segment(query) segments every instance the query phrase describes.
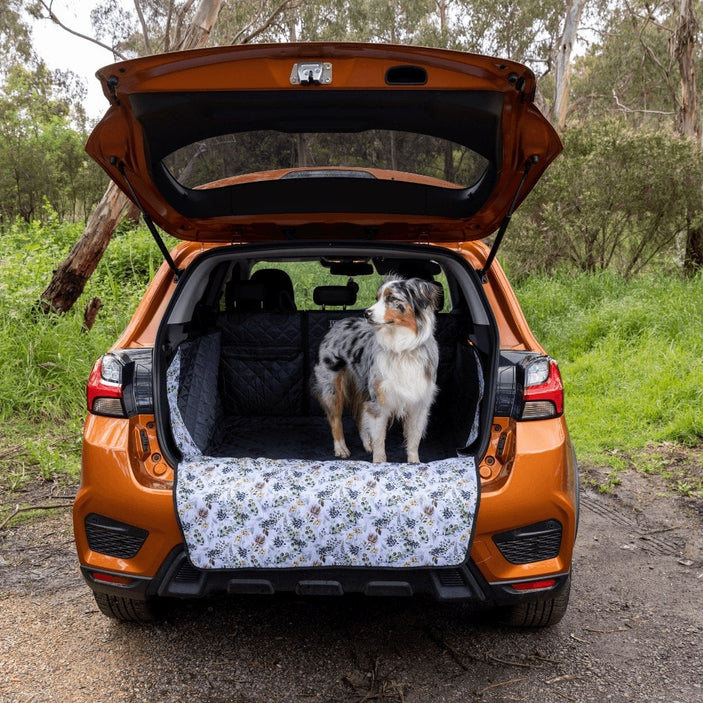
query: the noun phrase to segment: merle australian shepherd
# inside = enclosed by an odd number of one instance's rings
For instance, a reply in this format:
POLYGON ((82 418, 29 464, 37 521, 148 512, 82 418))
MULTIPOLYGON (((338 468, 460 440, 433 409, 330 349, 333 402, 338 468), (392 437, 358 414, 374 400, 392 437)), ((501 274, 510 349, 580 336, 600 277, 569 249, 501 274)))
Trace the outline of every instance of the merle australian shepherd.
POLYGON ((408 463, 419 462, 418 447, 427 425, 430 410, 437 388, 438 347, 434 336, 435 314, 441 294, 436 284, 417 278, 405 279, 393 277, 385 280, 377 294, 377 302, 366 310, 364 318, 346 318, 335 323, 321 342, 318 362, 315 367, 315 392, 325 412, 332 430, 335 457, 345 458, 351 456, 343 435, 342 415, 345 407, 350 408, 355 419, 365 450, 372 453, 374 463, 386 462, 385 441, 387 428, 395 417, 402 421, 408 463))

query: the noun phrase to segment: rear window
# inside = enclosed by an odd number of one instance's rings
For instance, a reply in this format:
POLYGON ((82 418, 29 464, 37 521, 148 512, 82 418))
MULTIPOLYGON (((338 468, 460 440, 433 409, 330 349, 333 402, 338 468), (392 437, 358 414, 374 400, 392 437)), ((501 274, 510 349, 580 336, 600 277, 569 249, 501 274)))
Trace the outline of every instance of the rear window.
MULTIPOLYGON (((354 301, 345 306, 352 310, 359 310, 370 306, 376 302, 376 292, 387 276, 398 270, 403 277, 409 278, 418 273, 411 269, 403 270, 403 264, 400 260, 397 265, 391 265, 388 272, 380 273, 377 269, 364 274, 355 274, 351 267, 371 264, 368 260, 358 259, 356 263, 338 263, 324 259, 322 260, 290 261, 259 261, 252 267, 250 275, 256 278, 256 271, 276 269, 285 272, 290 279, 293 291, 292 296, 297 310, 319 310, 322 304, 315 301, 315 289, 321 287, 355 288, 354 301)), ((439 312, 450 312, 452 308, 448 292, 448 286, 446 274, 439 264, 433 261, 428 260, 419 265, 427 268, 431 274, 422 277, 433 281, 442 288, 442 308, 439 312)), ((406 262, 406 266, 413 266, 412 262, 406 262)), ((332 307, 341 307, 341 303, 332 307)), ((221 303, 224 308, 224 298, 221 303)))
POLYGON ((161 161, 178 184, 190 189, 231 185, 238 180, 256 180, 247 174, 265 174, 258 177, 278 179, 336 177, 390 180, 432 180, 432 185, 450 188, 467 188, 479 182, 489 165, 488 159, 467 147, 439 137, 396 130, 373 129, 353 133, 333 132, 288 133, 274 130, 239 132, 204 138, 173 151, 161 161))

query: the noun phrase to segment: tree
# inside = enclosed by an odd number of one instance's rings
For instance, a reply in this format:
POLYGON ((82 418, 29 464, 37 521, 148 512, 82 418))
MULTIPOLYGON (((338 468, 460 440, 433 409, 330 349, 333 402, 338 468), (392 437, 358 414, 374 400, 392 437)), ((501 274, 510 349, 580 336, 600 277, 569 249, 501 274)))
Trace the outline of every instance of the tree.
MULTIPOLYGON (((205 46, 215 28, 222 5, 222 0, 201 0, 194 8, 194 0, 188 0, 178 3, 173 0, 134 0, 137 18, 125 13, 122 6, 112 0, 108 0, 94 9, 91 16, 96 32, 96 38, 83 37, 98 42, 109 36, 115 55, 121 58, 138 55, 145 52, 194 49, 205 46)), ((41 296, 41 307, 44 311, 65 312, 71 308, 81 294, 87 281, 99 262, 129 201, 114 183, 110 183, 105 194, 89 219, 84 233, 57 270, 41 296)), ((282 0, 277 3, 263 0, 250 15, 244 30, 236 33, 234 40, 241 43, 264 35, 276 26, 276 21, 289 9, 298 5, 302 0, 282 0)), ((51 4, 41 0, 48 18, 56 22, 61 22, 51 11, 51 4)), ((232 30, 231 19, 226 25, 232 30)), ((240 3, 233 3, 236 9, 240 3)))
MULTIPOLYGON (((670 53, 679 66, 680 91, 677 97, 675 126, 678 133, 686 137, 698 139, 700 135, 696 81, 695 48, 699 25, 695 14, 692 0, 677 0, 675 28, 670 40, 670 53)), ((703 225, 693 225, 690 218, 683 234, 685 241, 683 260, 683 270, 689 273, 703 268, 703 225)))
POLYGON ((34 67, 16 64, 7 70, 4 81, 0 82, 0 221, 11 222, 17 218, 42 221, 46 214, 46 205, 61 218, 84 217, 87 203, 94 202, 104 185, 104 178, 97 166, 85 158, 83 147, 85 135, 74 128, 71 101, 58 81, 56 75, 40 62, 34 67))
POLYGON ((22 18, 22 0, 0 0, 0 77, 5 73, 7 67, 29 59, 31 55, 31 39, 29 27, 22 18))
POLYGON ((554 97, 551 118, 558 129, 563 131, 566 121, 567 109, 570 93, 570 82, 572 66, 571 60, 581 17, 586 0, 569 0, 565 14, 563 28, 558 41, 552 50, 552 59, 555 71, 554 84, 554 97))
MULTIPOLYGON (((112 235, 129 200, 112 181, 91 216, 83 234, 70 251, 67 257, 56 270, 50 282, 41 295, 41 310, 62 313, 70 309, 83 292, 86 283, 99 263, 112 235)), ((198 48, 206 43, 219 11, 221 0, 201 0, 190 24, 178 45, 180 49, 198 48)), ((135 0, 135 7, 140 8, 140 0, 135 0)), ((144 39, 149 42, 148 33, 144 39)))
POLYGON ((703 155, 695 140, 677 135, 670 130, 633 129, 622 116, 615 119, 597 120, 567 129, 563 136, 565 147, 563 154, 549 169, 515 215, 513 229, 517 234, 506 242, 505 248, 510 267, 521 275, 536 271, 549 272, 566 264, 586 271, 613 269, 625 276, 634 275, 656 260, 675 263, 677 234, 690 222, 700 220, 703 215, 700 193, 703 182, 703 155))

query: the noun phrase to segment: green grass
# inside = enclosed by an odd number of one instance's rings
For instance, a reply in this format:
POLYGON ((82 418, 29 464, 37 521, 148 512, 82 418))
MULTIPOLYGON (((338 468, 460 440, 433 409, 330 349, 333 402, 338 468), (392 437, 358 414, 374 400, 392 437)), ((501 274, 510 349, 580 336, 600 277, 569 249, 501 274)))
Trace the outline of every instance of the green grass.
MULTIPOLYGON (((517 289, 517 293, 532 329, 545 347, 560 363, 565 385, 567 418, 581 462, 610 467, 615 478, 623 468, 632 467, 647 471, 652 463, 653 446, 668 444, 690 447, 700 446, 703 433, 703 274, 687 281, 673 276, 649 275, 627 281, 611 274, 581 275, 529 279, 517 289)), ((689 489, 700 494, 703 485, 700 476, 693 476, 689 489)))
POLYGON ((78 304, 65 316, 45 315, 36 312, 35 305, 52 274, 82 232, 82 226, 54 223, 40 230, 38 226, 19 224, 0 232, 0 412, 0 493, 26 491, 43 482, 52 481, 59 484, 76 483, 80 468, 81 430, 85 408, 85 386, 95 359, 111 345, 128 322, 150 278, 160 264, 160 255, 147 232, 117 232, 78 304), (86 303, 94 296, 100 297, 104 304, 91 333, 82 332, 83 314, 86 303))
MULTIPOLYGON (((703 429, 703 275, 688 281, 671 276, 649 276, 627 281, 610 274, 565 276, 531 278, 516 288, 531 327, 545 347, 560 363, 565 382, 567 417, 582 465, 606 466, 614 484, 623 470, 633 468, 662 477, 682 495, 703 496, 702 472, 683 460, 672 467, 669 448, 701 449, 703 429)), ((83 228, 54 222, 47 226, 18 225, 0 231, 0 477, 0 495, 17 494, 48 482, 75 485, 79 472, 81 431, 85 386, 93 361, 113 343, 129 320, 145 288, 162 259, 146 230, 117 232, 77 306, 65 316, 37 315, 33 305, 83 228), (105 303, 90 334, 81 331, 85 303, 95 295, 105 303)), ((316 281, 304 283, 297 295, 308 295, 316 281)), ((359 292, 372 300, 374 290, 359 292)))

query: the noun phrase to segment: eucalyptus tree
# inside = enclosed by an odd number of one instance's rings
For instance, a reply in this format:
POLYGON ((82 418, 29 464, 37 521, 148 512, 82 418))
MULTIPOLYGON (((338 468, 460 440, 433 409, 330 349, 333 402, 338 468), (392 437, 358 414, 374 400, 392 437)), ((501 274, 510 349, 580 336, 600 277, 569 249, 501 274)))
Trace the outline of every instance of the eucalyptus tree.
MULTIPOLYGON (((603 34, 576 65, 571 118, 574 122, 615 115, 619 116, 637 129, 664 129, 684 139, 694 140, 700 147, 701 132, 697 82, 701 67, 700 34, 698 15, 701 5, 690 0, 623 0, 612 8, 603 27, 603 34)), ((698 225, 698 217, 692 209, 679 235, 685 271, 695 271, 703 267, 703 231, 698 225)))
POLYGON ((8 67, 29 59, 31 55, 31 32, 26 22, 23 18, 22 11, 23 4, 22 0, 0 0, 0 76, 6 73, 8 67))
MULTIPOLYGON (((127 12, 118 0, 107 0, 94 9, 91 16, 96 35, 87 39, 110 46, 116 58, 126 58, 148 52, 192 49, 205 46, 216 23, 222 6, 222 0, 171 0, 134 0, 135 13, 127 12)), ((112 182, 90 217, 83 234, 72 248, 67 257, 59 266, 41 296, 41 308, 46 312, 64 313, 71 308, 80 296, 87 281, 97 266, 128 203, 126 196, 112 182)), ((54 16, 49 0, 40 0, 47 17, 53 21, 62 24, 61 19, 54 16)), ((280 12, 287 8, 289 0, 280 4, 280 12)))

